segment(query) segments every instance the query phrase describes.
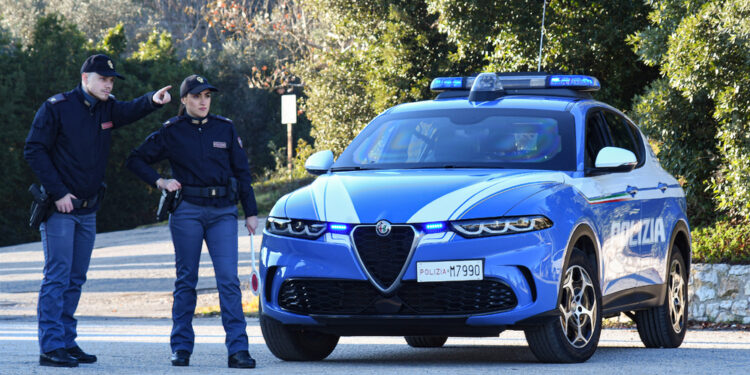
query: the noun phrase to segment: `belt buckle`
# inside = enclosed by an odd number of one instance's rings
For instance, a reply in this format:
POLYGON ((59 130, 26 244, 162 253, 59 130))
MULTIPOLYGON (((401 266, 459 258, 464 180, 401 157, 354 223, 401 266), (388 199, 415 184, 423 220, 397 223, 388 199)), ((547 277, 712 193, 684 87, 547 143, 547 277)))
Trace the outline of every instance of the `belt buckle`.
POLYGON ((215 188, 211 188, 210 191, 210 196, 213 197, 217 195, 217 189, 215 188))

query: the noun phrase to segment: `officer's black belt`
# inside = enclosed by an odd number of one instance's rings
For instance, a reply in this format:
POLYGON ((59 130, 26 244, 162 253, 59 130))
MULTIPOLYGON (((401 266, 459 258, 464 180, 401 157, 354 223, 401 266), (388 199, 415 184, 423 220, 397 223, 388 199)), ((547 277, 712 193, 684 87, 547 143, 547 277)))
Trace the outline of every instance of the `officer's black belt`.
POLYGON ((218 198, 225 197, 228 191, 226 186, 211 186, 205 187, 183 186, 182 189, 182 194, 186 196, 196 197, 211 198, 218 198))
POLYGON ((74 208, 77 209, 83 209, 93 207, 96 205, 99 197, 98 193, 97 195, 88 199, 71 199, 74 208))

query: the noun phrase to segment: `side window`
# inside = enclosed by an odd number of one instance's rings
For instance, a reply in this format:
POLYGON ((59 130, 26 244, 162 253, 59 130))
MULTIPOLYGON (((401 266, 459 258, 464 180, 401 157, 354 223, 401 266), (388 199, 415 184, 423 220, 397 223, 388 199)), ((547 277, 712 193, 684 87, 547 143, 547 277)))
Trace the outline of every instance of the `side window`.
POLYGON ((617 147, 629 150, 635 154, 639 163, 644 159, 641 151, 641 147, 638 147, 639 143, 636 139, 636 137, 640 138, 636 132, 634 133, 635 129, 631 129, 631 125, 625 121, 625 119, 614 113, 607 111, 603 112, 611 138, 611 145, 617 147))
POLYGON ((585 157, 584 168, 594 168, 594 164, 597 155, 600 150, 607 145, 606 127, 600 111, 595 111, 588 116, 585 133, 585 157))

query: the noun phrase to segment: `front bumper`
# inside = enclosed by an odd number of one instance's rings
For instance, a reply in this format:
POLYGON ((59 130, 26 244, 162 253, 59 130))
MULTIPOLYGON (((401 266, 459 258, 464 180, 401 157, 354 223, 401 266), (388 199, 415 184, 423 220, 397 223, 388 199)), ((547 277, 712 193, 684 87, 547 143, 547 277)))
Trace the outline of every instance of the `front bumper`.
MULTIPOLYGON (((367 289, 371 283, 358 258, 349 236, 329 233, 314 241, 285 237, 264 233, 261 254, 261 277, 264 282, 261 298, 263 314, 284 324, 308 327, 343 335, 404 335, 437 334, 476 336, 481 335, 492 335, 508 327, 522 324, 530 318, 547 316, 556 306, 561 271, 568 236, 559 236, 553 228, 536 232, 474 239, 465 239, 451 232, 429 234, 419 233, 416 247, 401 280, 401 285, 389 294, 373 288, 367 289), (506 287, 515 299, 511 305, 496 304, 497 310, 480 298, 463 306, 475 305, 475 309, 441 310, 435 303, 435 293, 430 294, 432 309, 411 308, 414 302, 403 303, 407 288, 433 287, 432 283, 417 283, 417 262, 430 261, 461 260, 484 259, 484 283, 495 283, 495 292, 506 287), (304 281, 318 282, 327 280, 338 283, 337 292, 349 290, 353 285, 362 289, 351 294, 361 296, 370 305, 362 309, 337 310, 341 305, 306 312, 298 305, 289 305, 289 282, 304 281)), ((451 282, 448 289, 439 289, 438 295, 444 294, 445 304, 456 303, 452 299, 473 295, 473 291, 461 291, 463 286, 477 288, 476 282, 451 282)), ((293 293, 297 301, 319 302, 321 291, 298 290, 293 293)), ((490 296, 490 301, 498 301, 496 297, 490 296)))

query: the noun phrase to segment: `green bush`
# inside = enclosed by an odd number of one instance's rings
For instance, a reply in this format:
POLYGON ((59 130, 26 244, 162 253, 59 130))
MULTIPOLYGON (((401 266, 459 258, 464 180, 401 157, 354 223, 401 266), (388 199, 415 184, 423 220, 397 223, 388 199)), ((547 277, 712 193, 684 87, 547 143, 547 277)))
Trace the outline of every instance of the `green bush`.
POLYGON ((692 230, 693 256, 693 262, 710 263, 719 263, 750 264, 750 223, 724 221, 720 221, 712 226, 699 228, 692 230))

